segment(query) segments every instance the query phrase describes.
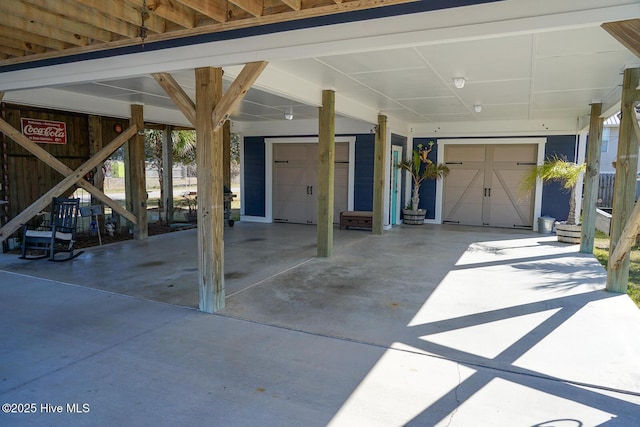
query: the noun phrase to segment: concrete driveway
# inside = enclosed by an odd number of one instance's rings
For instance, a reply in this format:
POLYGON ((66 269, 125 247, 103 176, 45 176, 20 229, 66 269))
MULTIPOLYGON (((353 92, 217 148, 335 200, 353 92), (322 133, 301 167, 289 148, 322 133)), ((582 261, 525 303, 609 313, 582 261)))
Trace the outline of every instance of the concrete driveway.
POLYGON ((197 312, 195 229, 91 249, 72 262, 22 261, 14 255, 0 255, 0 328, 0 400, 4 403, 36 403, 35 414, 0 414, 0 425, 169 425, 276 426, 321 425, 368 426, 432 425, 469 426, 637 426, 640 409, 640 311, 626 296, 604 292, 605 272, 593 256, 577 253, 577 246, 559 244, 551 237, 524 231, 448 226, 400 226, 378 237, 364 231, 335 230, 334 258, 315 259, 315 226, 240 223, 225 230, 226 308, 214 316, 197 312), (63 413, 46 413, 49 404, 62 406, 63 413), (89 413, 67 413, 86 404, 89 413))

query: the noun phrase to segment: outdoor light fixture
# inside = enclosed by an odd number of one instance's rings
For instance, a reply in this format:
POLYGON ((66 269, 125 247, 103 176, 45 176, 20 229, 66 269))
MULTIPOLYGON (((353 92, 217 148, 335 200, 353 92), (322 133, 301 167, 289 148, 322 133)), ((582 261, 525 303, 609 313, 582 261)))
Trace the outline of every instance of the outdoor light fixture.
POLYGON ((293 113, 292 111, 288 111, 284 113, 284 118, 287 120, 292 120, 293 118, 293 113))
POLYGON ((463 77, 454 77, 453 80, 453 82, 456 88, 460 89, 464 87, 465 83, 465 78, 463 77))
POLYGON ((476 104, 475 106, 474 104, 474 109, 476 113, 480 113, 482 110, 482 105, 478 104, 476 104))

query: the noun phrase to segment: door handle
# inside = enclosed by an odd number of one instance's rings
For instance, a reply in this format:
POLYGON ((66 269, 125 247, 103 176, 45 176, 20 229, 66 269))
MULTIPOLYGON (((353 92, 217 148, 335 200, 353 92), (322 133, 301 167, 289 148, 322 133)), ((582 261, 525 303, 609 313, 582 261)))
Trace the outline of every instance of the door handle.
POLYGON ((310 194, 313 195, 313 186, 310 186, 310 194))
POLYGON ((309 186, 307 186, 306 189, 306 193, 308 196, 309 192, 309 186))

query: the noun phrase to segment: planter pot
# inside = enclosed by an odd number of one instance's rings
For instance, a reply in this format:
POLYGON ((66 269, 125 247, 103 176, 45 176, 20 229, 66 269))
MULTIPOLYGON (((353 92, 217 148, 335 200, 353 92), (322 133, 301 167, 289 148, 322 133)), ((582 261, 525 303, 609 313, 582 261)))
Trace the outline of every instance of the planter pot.
POLYGON ((424 220, 426 215, 426 209, 422 209, 414 210, 403 209, 403 223, 413 225, 420 225, 424 224, 424 220))
POLYGON ((569 225, 563 222, 556 222, 556 233, 558 241, 561 242, 575 244, 579 244, 581 239, 581 225, 569 225))

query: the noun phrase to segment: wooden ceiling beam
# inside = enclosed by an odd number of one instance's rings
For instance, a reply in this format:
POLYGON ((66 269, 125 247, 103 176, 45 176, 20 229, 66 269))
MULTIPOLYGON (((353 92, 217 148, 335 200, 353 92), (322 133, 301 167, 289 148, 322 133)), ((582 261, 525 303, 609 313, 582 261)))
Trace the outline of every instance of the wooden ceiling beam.
POLYGON ((196 26, 196 15, 195 11, 176 1, 170 0, 147 0, 147 8, 153 13, 184 28, 192 28, 196 26))
POLYGON ((27 52, 38 53, 42 53, 46 51, 46 48, 42 46, 9 37, 3 37, 2 45, 10 47, 17 49, 23 50, 27 52))
POLYGON ((47 11, 34 7, 22 1, 4 1, 0 3, 0 11, 10 15, 18 16, 30 22, 36 22, 50 27, 62 29, 74 34, 83 35, 92 39, 104 42, 112 41, 112 36, 110 32, 98 27, 92 26, 76 20, 72 20, 58 14, 51 13, 47 11))
POLYGON ((301 10, 302 4, 301 5, 301 0, 281 0, 281 2, 288 6, 293 10, 297 11, 301 10))
POLYGON ((92 26, 96 26, 115 34, 122 36, 134 38, 137 37, 139 30, 138 26, 129 23, 104 14, 92 9, 86 8, 71 0, 58 0, 54 1, 48 0, 22 0, 25 2, 33 5, 39 8, 63 15, 69 18, 92 26))
POLYGON ((263 8, 263 0, 229 0, 229 2, 237 6, 250 14, 255 17, 258 17, 262 16, 263 8))
POLYGON ((13 15, 12 16, 3 20, 3 26, 46 37, 76 46, 85 46, 89 44, 89 39, 85 36, 31 20, 27 20, 21 17, 13 15))
POLYGON ((178 2, 218 22, 227 22, 227 8, 226 1, 222 0, 175 0, 178 2))
MULTIPOLYGON (((165 0, 171 2, 178 2, 202 14, 195 17, 202 21, 193 28, 176 28, 172 22, 168 29, 166 20, 150 11, 145 19, 145 26, 148 30, 147 43, 159 42, 179 38, 264 25, 380 7, 414 2, 418 0, 368 0, 346 1, 340 4, 329 3, 325 0, 316 3, 312 0, 308 0, 300 6, 300 10, 292 10, 290 6, 280 1, 276 3, 264 3, 269 9, 269 14, 264 14, 263 0, 233 0, 247 9, 252 9, 253 15, 235 4, 222 0, 165 0)), ((0 31, 11 37, 48 48, 51 51, 1 60, 0 65, 8 65, 108 49, 114 49, 139 44, 138 30, 141 24, 141 16, 142 0, 19 0, 40 6, 44 3, 63 3, 68 11, 64 14, 70 19, 77 19, 91 25, 105 29, 104 22, 105 17, 132 26, 124 35, 122 30, 115 32, 110 30, 114 35, 118 34, 124 37, 109 42, 88 44, 88 40, 69 42, 66 37, 51 39, 52 35, 42 29, 38 32, 30 33, 31 28, 27 25, 14 25, 6 20, 0 23, 0 31), (86 10, 92 11, 92 16, 87 16, 86 10)), ((286 0, 291 3, 298 0, 286 0)))
POLYGON ((0 39, 11 38, 15 38, 22 41, 26 44, 30 44, 42 46, 46 48, 57 50, 63 50, 69 47, 69 44, 43 36, 27 32, 22 30, 0 26, 0 39))
POLYGON ((28 53, 24 50, 23 50, 11 47, 4 45, 0 45, 0 51, 1 53, 10 57, 19 57, 24 56, 28 53))
MULTIPOLYGON (((141 14, 142 0, 137 0, 133 1, 127 0, 74 0, 81 6, 83 5, 89 8, 100 12, 108 16, 112 16, 138 27, 142 24, 141 14)), ((150 31, 157 33, 164 33, 166 28, 165 20, 158 16, 152 13, 148 13, 144 23, 146 28, 150 31)), ((92 25, 98 25, 97 22, 88 22, 92 25)))
POLYGON ((630 20, 611 22, 602 24, 602 27, 617 40, 628 49, 637 56, 640 57, 640 19, 630 19, 630 20))

